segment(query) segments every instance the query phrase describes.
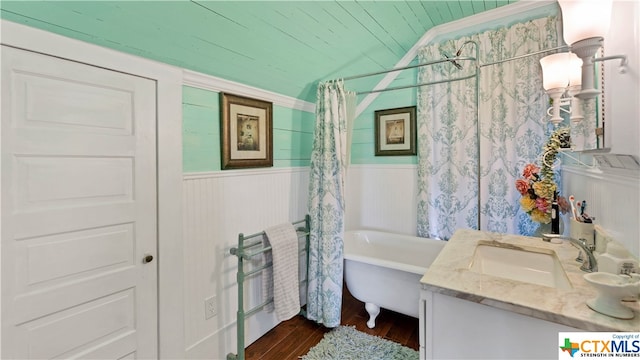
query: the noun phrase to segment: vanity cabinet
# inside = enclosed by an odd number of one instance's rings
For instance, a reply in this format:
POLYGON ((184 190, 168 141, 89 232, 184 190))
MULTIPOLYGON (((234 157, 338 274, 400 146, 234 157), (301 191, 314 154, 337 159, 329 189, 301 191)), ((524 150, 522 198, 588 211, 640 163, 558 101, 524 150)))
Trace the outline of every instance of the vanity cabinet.
MULTIPOLYGON (((558 359, 560 343, 558 332, 610 331, 640 332, 640 306, 637 301, 626 304, 635 314, 635 319, 623 320, 614 318, 595 312, 587 306, 586 301, 596 296, 596 290, 584 280, 584 272, 580 270, 580 263, 574 261, 578 250, 567 241, 557 244, 543 241, 539 238, 464 229, 459 229, 446 244, 420 281, 419 319, 420 359, 558 359), (517 274, 530 267, 522 263, 523 270, 505 267, 502 273, 480 271, 472 266, 478 255, 486 252, 477 252, 478 248, 484 246, 545 254, 554 258, 560 268, 554 267, 554 276, 567 276, 568 283, 561 287, 557 283, 541 284, 532 278, 517 274)), ((536 261, 543 261, 535 256, 536 261)))
POLYGON ((585 331, 579 329, 531 317, 466 300, 422 289, 420 300, 419 330, 420 334, 420 359, 533 359, 553 359, 558 357, 558 332, 585 331))

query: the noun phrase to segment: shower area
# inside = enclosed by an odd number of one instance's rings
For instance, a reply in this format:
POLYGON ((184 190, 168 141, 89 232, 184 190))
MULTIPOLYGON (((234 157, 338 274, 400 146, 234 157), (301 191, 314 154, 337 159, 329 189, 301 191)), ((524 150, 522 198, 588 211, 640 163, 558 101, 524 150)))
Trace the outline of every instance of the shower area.
MULTIPOLYGON (((539 59, 549 54, 566 50, 558 36, 558 19, 553 15, 450 40, 436 41, 419 49, 417 64, 406 68, 415 68, 416 76, 412 85, 385 88, 384 101, 373 102, 372 108, 402 106, 413 97, 417 108, 417 155, 415 162, 371 161, 353 161, 348 173, 347 194, 347 228, 376 228, 416 234, 422 237, 449 239, 457 228, 470 228, 498 232, 532 235, 538 227, 519 206, 520 195, 514 185, 526 164, 538 162, 544 145, 554 128, 548 121, 549 99, 543 88, 539 59)), ((356 121, 356 129, 352 146, 357 150, 362 137, 358 135, 358 127, 369 121, 369 113, 363 113, 356 121)), ((594 132, 591 128, 577 129, 585 134, 594 132)), ((569 121, 559 126, 569 126, 569 121)))
POLYGON ((549 53, 545 50, 559 47, 554 17, 540 19, 478 34, 471 37, 430 45, 419 50, 419 61, 454 55, 471 54, 476 60, 451 65, 447 62, 420 69, 417 83, 430 82, 476 73, 474 78, 456 81, 450 81, 419 87, 417 97, 418 119, 418 137, 422 140, 418 146, 418 180, 417 227, 419 236, 449 239, 457 228, 473 228, 505 233, 531 234, 537 227, 519 207, 519 195, 514 186, 515 181, 526 164, 536 161, 553 127, 544 120, 549 99, 543 90, 539 59, 549 53))
MULTIPOLYGON (((542 86, 540 59, 548 54, 567 50, 558 40, 558 18, 550 16, 450 40, 436 41, 417 50, 417 58, 414 64, 385 71, 354 76, 319 84, 316 108, 316 125, 310 175, 310 249, 308 306, 310 318, 331 327, 339 323, 339 303, 341 298, 343 263, 343 231, 363 229, 414 235, 424 238, 447 240, 459 229, 477 229, 494 232, 533 235, 539 227, 520 206, 521 195, 514 184, 527 164, 540 162, 543 147, 557 127, 548 121, 549 99, 542 86), (373 111, 407 107, 413 102, 416 107, 416 156, 365 156, 374 152, 373 111), (359 105, 373 110, 351 117, 350 94, 351 80, 409 69, 415 71, 409 82, 356 93, 359 105), (371 94, 384 95, 367 104, 371 94)), ((560 172, 555 170, 557 183, 561 185, 560 172)))

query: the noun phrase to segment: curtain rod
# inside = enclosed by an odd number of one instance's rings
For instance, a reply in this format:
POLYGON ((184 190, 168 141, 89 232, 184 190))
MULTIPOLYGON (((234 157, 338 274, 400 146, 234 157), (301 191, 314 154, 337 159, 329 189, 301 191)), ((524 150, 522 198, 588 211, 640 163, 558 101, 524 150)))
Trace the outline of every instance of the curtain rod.
POLYGON ((472 61, 476 61, 477 59, 470 57, 454 57, 452 58, 446 58, 432 61, 425 63, 418 64, 401 67, 385 70, 363 74, 345 77, 341 79, 345 81, 350 80, 377 75, 414 68, 446 62, 451 62, 460 60, 463 61, 471 60, 472 61))
POLYGON ((433 85, 441 83, 459 81, 469 79, 477 76, 475 74, 467 76, 452 79, 448 79, 430 82, 411 85, 400 86, 381 89, 368 91, 356 92, 356 95, 381 92, 395 90, 404 89, 423 86, 433 85))
POLYGON ((484 67, 494 65, 505 62, 519 59, 548 52, 564 49, 570 49, 570 47, 566 45, 565 45, 557 47, 541 50, 534 52, 513 57, 496 61, 490 63, 480 64, 479 67, 484 67))
MULTIPOLYGON (((449 58, 437 60, 425 63, 387 70, 343 78, 343 80, 349 80, 386 73, 396 71, 402 70, 451 61, 466 60, 476 61, 476 58, 470 57, 457 57, 453 58, 449 58)), ((448 82, 464 80, 476 76, 471 74, 470 76, 444 80, 433 82, 402 86, 392 87, 381 89, 366 91, 356 92, 356 95, 366 94, 405 89, 415 87, 425 86, 448 82)), ((497 61, 478 65, 479 68, 494 65, 505 62, 519 59, 539 54, 558 50, 569 49, 570 47, 566 45, 542 50, 497 61)))

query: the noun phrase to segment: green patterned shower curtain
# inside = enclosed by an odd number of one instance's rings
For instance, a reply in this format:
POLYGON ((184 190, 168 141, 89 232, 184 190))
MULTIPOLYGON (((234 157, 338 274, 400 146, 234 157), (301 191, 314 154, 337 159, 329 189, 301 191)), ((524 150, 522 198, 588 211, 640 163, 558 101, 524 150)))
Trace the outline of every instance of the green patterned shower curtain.
MULTIPOLYGON (((417 104, 418 156, 418 235, 424 237, 448 239, 458 227, 477 228, 477 190, 478 186, 477 165, 477 133, 475 95, 475 77, 467 80, 440 83, 419 88, 417 104)), ((452 63, 446 62, 430 66, 422 67, 418 77, 419 84, 469 76, 475 73, 474 62, 460 62, 464 69, 458 70, 452 63)), ((420 63, 452 56, 456 53, 455 43, 429 46, 419 50, 420 63)))
POLYGON ((344 192, 348 150, 347 135, 348 124, 352 119, 347 118, 353 114, 352 108, 355 103, 355 94, 345 91, 343 81, 333 81, 319 84, 317 92, 316 115, 316 124, 311 159, 309 195, 310 237, 307 302, 307 317, 328 327, 337 327, 340 323, 343 276, 343 255, 344 211, 345 207, 344 192))
MULTIPOLYGON (((454 55, 467 39, 479 43, 479 64, 499 63, 481 67, 479 78, 479 118, 476 113, 475 95, 475 79, 420 87, 418 91, 418 236, 449 239, 457 228, 471 228, 506 233, 532 234, 537 227, 519 207, 519 194, 513 184, 526 163, 536 161, 552 129, 546 121, 546 111, 549 105, 547 96, 543 89, 539 59, 547 54, 534 55, 504 62, 499 61, 558 46, 556 17, 546 17, 467 37, 425 46, 419 53, 420 63, 454 55)), ((464 61, 462 71, 448 62, 421 68, 418 75, 418 83, 464 76, 473 73, 474 62, 464 61)), ((476 56, 472 44, 466 44, 461 56, 476 56)))

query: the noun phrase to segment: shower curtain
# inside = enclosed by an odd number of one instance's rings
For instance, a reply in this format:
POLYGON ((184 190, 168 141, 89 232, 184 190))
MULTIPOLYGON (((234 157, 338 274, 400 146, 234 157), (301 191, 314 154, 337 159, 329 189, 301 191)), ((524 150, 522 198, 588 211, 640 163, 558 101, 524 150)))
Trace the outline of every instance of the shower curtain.
MULTIPOLYGON (((418 165, 418 235, 424 237, 448 239, 457 227, 477 227, 477 191, 478 185, 477 162, 477 136, 475 94, 475 78, 467 80, 442 83, 419 88, 417 101, 418 165)), ((436 81, 473 74, 475 70, 471 64, 462 62, 463 70, 459 70, 449 62, 421 68, 418 77, 418 82, 423 83, 436 81)), ((446 56, 453 57, 456 51, 453 44, 445 44, 444 46, 434 45, 421 49, 419 56, 420 62, 426 62, 446 56)))
POLYGON ((309 195, 310 235, 307 304, 307 317, 328 327, 337 327, 340 323, 343 276, 344 195, 346 169, 348 158, 347 128, 354 113, 355 94, 344 90, 343 81, 333 81, 320 84, 317 91, 316 116, 316 124, 311 159, 309 195))
MULTIPOLYGON (((543 89, 539 59, 546 54, 541 54, 481 67, 479 78, 479 110, 475 103, 475 79, 420 87, 418 91, 418 236, 449 239, 457 228, 471 228, 506 233, 532 234, 537 227, 519 207, 519 194, 515 188, 514 183, 525 164, 536 161, 552 129, 545 121, 548 98, 543 89), (477 117, 480 123, 476 126, 477 117)), ((426 46, 419 53, 420 63, 454 55, 466 40, 475 40, 479 45, 479 64, 486 64, 558 46, 557 17, 546 17, 467 37, 426 46)), ((475 62, 464 61, 460 71, 449 62, 420 68, 418 79, 419 83, 462 76, 473 73, 475 62)), ((475 56, 473 44, 466 44, 460 56, 475 56)))

